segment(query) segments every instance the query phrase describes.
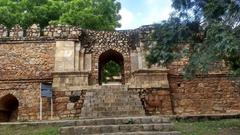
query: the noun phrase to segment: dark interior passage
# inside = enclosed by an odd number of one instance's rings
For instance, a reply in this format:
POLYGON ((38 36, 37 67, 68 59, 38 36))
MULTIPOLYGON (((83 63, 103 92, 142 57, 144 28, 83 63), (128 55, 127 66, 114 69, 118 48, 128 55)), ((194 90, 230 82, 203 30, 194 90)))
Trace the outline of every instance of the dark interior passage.
POLYGON ((16 121, 17 119, 18 113, 18 109, 19 103, 16 97, 10 94, 9 94, 5 96, 0 99, 0 122, 5 122, 16 121))

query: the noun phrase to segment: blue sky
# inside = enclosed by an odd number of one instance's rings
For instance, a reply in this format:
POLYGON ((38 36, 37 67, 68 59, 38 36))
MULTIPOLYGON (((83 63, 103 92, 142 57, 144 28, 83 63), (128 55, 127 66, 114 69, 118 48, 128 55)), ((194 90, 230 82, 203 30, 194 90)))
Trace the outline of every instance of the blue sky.
POLYGON ((121 3, 122 7, 120 11, 122 18, 120 21, 120 22, 122 25, 122 27, 117 29, 134 29, 140 27, 140 26, 150 24, 157 23, 168 18, 172 10, 171 5, 171 0, 117 0, 121 3))

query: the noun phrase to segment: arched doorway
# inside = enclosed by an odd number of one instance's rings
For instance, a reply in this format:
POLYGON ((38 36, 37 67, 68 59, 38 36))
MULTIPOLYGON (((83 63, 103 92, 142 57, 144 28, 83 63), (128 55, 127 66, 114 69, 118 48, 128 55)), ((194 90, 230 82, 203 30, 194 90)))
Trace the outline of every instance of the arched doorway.
POLYGON ((99 85, 103 85, 101 84, 106 83, 104 78, 105 76, 104 72, 107 70, 105 69, 111 66, 111 65, 116 67, 116 69, 118 69, 117 66, 119 66, 119 74, 118 76, 114 76, 118 79, 114 79, 118 82, 122 84, 124 83, 124 59, 121 53, 118 52, 114 50, 109 50, 103 53, 99 56, 99 68, 98 75, 99 85))
POLYGON ((6 122, 15 121, 17 120, 18 110, 19 103, 16 97, 11 94, 9 94, 5 96, 0 99, 0 122, 6 122))

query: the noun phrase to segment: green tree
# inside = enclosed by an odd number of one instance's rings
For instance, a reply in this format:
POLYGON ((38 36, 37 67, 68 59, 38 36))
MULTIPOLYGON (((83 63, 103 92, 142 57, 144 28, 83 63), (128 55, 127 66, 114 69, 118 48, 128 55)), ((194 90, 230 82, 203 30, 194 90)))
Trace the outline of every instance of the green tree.
POLYGON ((64 9, 65 11, 61 17, 60 15, 60 19, 54 22, 65 24, 71 24, 76 26, 80 26, 83 28, 90 28, 100 30, 112 30, 117 27, 120 27, 118 20, 122 19, 118 13, 121 7, 120 3, 116 2, 114 1, 116 0, 72 0, 66 5, 64 9))
POLYGON ((147 58, 150 63, 156 63, 166 65, 170 63, 175 60, 188 57, 190 62, 186 65, 185 72, 186 77, 192 77, 196 74, 204 74, 211 70, 215 68, 216 63, 220 61, 224 61, 229 67, 233 74, 240 74, 240 0, 173 0, 172 5, 175 11, 168 20, 161 23, 157 25, 157 30, 153 33, 152 37, 156 40, 156 44, 153 45, 147 58))
POLYGON ((121 25, 118 22, 120 19, 119 11, 121 7, 119 2, 112 0, 0 0, 0 24, 3 24, 9 28, 10 28, 17 24, 21 25, 25 29, 34 23, 38 23, 42 28, 50 24, 66 24, 78 26, 85 28, 99 30, 112 30, 121 25))
POLYGON ((120 76, 121 74, 121 66, 117 63, 113 61, 110 61, 104 65, 103 69, 103 73, 102 80, 103 82, 107 82, 107 78, 110 78, 112 81, 114 75, 115 76, 120 76))

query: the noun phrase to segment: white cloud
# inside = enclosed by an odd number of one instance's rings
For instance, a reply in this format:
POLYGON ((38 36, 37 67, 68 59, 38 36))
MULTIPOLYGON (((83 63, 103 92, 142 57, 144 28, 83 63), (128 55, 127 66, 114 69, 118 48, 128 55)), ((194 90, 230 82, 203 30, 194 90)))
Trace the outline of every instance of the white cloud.
POLYGON ((134 17, 133 13, 129 10, 125 8, 122 8, 119 13, 120 13, 121 17, 121 18, 120 22, 122 26, 121 25, 121 29, 127 29, 132 28, 130 27, 134 24, 132 24, 134 19, 134 17))
POLYGON ((159 2, 159 0, 147 0, 145 1, 149 4, 153 4, 159 2))
POLYGON ((166 1, 156 0, 146 0, 146 4, 147 6, 146 8, 148 12, 148 14, 145 19, 144 22, 144 23, 148 24, 157 23, 163 20, 166 20, 169 16, 169 15, 172 11, 171 5, 171 1, 170 0, 166 1))
MULTIPOLYGON (((169 16, 169 15, 172 11, 171 4, 171 0, 129 0, 127 4, 133 3, 134 4, 135 3, 135 5, 129 5, 125 7, 123 6, 121 10, 120 9, 120 14, 122 18, 120 21, 121 25, 122 25, 120 29, 119 27, 118 30, 123 29, 134 29, 139 27, 143 25, 153 24, 154 23, 158 23, 163 20, 167 20, 169 16), (140 3, 136 3, 136 2, 138 2, 140 3)), ((125 1, 125 2, 128 0, 117 0, 122 2, 125 1)))

